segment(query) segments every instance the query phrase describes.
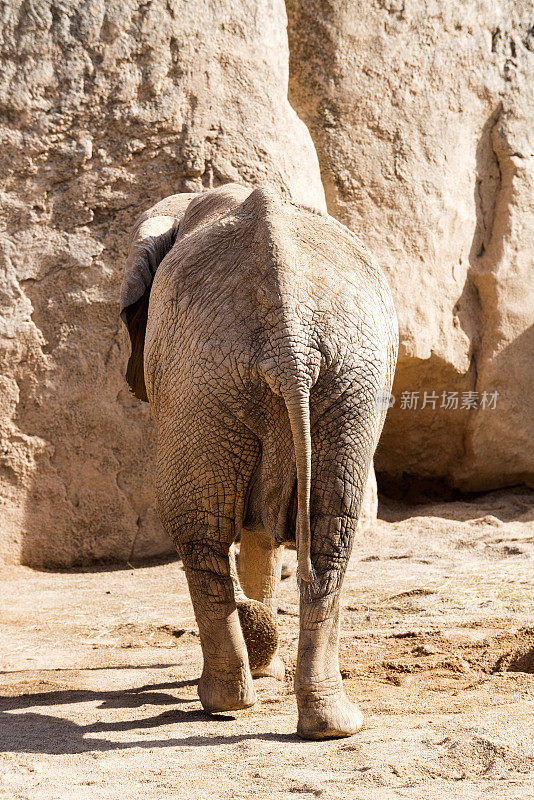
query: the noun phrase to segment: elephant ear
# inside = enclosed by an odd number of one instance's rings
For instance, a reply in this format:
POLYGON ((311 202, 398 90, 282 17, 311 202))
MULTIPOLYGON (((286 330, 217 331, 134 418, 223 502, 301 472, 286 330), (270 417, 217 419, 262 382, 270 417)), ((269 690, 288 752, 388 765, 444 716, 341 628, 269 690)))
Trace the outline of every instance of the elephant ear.
POLYGON ((144 377, 144 362, 143 357, 150 292, 155 273, 162 260, 172 248, 177 238, 180 222, 189 203, 199 195, 193 193, 183 193, 166 198, 141 215, 134 225, 131 233, 129 251, 124 271, 120 297, 120 314, 128 330, 131 346, 131 352, 126 371, 126 379, 134 395, 141 400, 148 401, 144 377))

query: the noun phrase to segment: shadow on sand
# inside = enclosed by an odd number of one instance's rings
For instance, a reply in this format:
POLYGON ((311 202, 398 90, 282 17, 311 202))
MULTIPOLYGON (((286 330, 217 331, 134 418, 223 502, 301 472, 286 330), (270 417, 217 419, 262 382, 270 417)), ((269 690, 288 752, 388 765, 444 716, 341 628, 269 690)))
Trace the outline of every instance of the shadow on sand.
POLYGON ((190 698, 180 698, 163 690, 175 690, 183 687, 196 685, 196 679, 144 685, 123 690, 97 691, 80 689, 64 690, 27 694, 21 696, 0 698, 0 752, 51 754, 57 755, 139 748, 149 749, 163 747, 216 746, 235 743, 245 739, 261 739, 287 742, 291 740, 302 741, 294 735, 264 733, 221 736, 215 731, 213 735, 138 740, 129 742, 115 742, 105 738, 106 733, 143 731, 202 720, 214 723, 231 721, 236 718, 228 714, 209 714, 197 708, 188 710, 173 708, 145 718, 104 722, 82 725, 61 717, 34 712, 28 709, 98 701, 98 709, 133 709, 148 705, 177 705, 191 702, 190 698))

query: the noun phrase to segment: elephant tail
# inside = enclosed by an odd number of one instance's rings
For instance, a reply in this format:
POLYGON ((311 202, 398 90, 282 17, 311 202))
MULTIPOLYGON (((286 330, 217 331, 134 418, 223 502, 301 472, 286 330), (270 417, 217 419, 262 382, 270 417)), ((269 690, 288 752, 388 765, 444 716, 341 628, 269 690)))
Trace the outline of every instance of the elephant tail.
POLYGON ((298 576, 300 580, 314 588, 319 584, 311 560, 310 494, 311 488, 311 444, 309 394, 309 390, 305 389, 295 392, 284 392, 283 396, 288 413, 294 447, 297 478, 297 542, 298 576))

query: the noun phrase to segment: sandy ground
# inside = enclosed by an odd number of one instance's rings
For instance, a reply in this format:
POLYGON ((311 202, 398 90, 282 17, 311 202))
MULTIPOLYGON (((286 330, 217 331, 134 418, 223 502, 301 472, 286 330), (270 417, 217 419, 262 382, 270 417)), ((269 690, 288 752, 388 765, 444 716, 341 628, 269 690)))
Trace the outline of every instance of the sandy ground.
POLYGON ((203 713, 195 689, 201 666, 200 645, 180 563, 62 574, 12 567, 1 572, 0 798, 12 800, 190 800, 270 798, 348 798, 356 800, 484 798, 534 799, 534 493, 496 493, 473 501, 404 508, 392 504, 381 507, 382 521, 356 544, 344 587, 341 662, 347 693, 360 704, 366 719, 365 729, 350 739, 315 743, 296 738, 296 707, 291 680, 298 634, 298 605, 294 578, 283 582, 279 618, 287 681, 257 680, 258 704, 248 711, 212 716, 203 713))

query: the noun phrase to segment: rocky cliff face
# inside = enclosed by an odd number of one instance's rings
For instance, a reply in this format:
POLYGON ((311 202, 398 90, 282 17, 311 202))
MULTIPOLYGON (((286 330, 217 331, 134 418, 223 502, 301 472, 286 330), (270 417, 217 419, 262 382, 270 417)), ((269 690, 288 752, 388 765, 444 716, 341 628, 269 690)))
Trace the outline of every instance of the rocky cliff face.
POLYGON ((377 253, 392 283, 401 322, 402 348, 395 390, 397 401, 388 418, 379 459, 379 469, 397 481, 403 473, 442 479, 464 488, 483 489, 530 479, 534 471, 532 450, 533 250, 532 211, 532 30, 526 1, 423 3, 418 0, 325 0, 289 1, 291 60, 283 0, 239 0, 227 4, 198 0, 71 0, 7 0, 0 13, 0 193, 0 560, 40 566, 128 559, 167 552, 170 547, 156 520, 152 487, 154 439, 148 408, 130 396, 123 379, 127 345, 116 311, 129 227, 137 214, 166 195, 234 181, 269 184, 303 202, 324 206, 319 161, 308 131, 287 101, 288 68, 291 64, 290 100, 314 137, 330 212, 358 232, 377 253), (498 392, 497 410, 440 409, 443 392, 456 392, 498 392), (402 391, 437 394, 437 408, 401 409, 402 391))
POLYGON ((37 565, 64 565, 109 559, 124 560, 168 551, 170 546, 156 519, 152 486, 154 438, 148 407, 130 396, 123 378, 127 346, 118 315, 118 296, 128 231, 136 215, 166 195, 234 181, 269 184, 305 203, 325 205, 316 155, 309 134, 287 102, 288 56, 285 9, 281 0, 214 4, 206 0, 133 0, 9 1, 2 10, 0 92, 1 124, 0 375, 0 493, 1 513, 0 560, 37 565))
POLYGON ((443 482, 473 491, 534 480, 533 358, 534 354, 534 210, 534 33, 531 4, 522 0, 472 0, 450 3, 409 0, 365 0, 356 4, 346 0, 288 0, 290 52, 290 101, 309 128, 318 152, 329 211, 363 237, 380 259, 393 288, 401 329, 401 348, 394 389, 396 404, 390 411, 376 461, 377 469, 396 480, 406 473, 443 482))

